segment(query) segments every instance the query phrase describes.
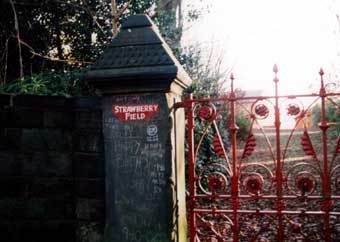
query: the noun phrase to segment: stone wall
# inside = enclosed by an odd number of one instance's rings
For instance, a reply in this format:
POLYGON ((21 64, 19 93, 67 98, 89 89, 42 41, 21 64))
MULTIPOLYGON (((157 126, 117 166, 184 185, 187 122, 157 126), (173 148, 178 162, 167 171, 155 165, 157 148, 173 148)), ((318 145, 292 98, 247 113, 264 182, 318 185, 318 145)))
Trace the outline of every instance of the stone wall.
POLYGON ((16 242, 32 241, 37 242, 63 242, 84 241, 93 242, 100 241, 104 230, 105 209, 104 161, 103 148, 101 102, 100 98, 90 97, 69 98, 59 97, 0 95, 0 230, 1 241, 16 242))

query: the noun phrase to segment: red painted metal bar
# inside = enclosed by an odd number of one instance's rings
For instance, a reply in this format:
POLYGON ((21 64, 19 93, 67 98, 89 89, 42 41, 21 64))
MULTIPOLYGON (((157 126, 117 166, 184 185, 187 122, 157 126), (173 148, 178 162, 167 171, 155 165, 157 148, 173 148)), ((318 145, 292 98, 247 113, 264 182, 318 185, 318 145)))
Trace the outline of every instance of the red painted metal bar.
MULTIPOLYGON (((277 196, 275 195, 262 195, 258 196, 244 195, 238 195, 239 199, 257 200, 260 199, 277 199, 277 196)), ((232 195, 221 195, 217 194, 211 195, 202 194, 199 194, 195 195, 195 197, 196 199, 201 198, 206 198, 211 200, 214 199, 231 199, 232 195)), ((300 199, 301 197, 302 196, 292 195, 283 195, 280 197, 284 200, 300 199)), ((319 200, 324 198, 324 196, 312 195, 308 195, 310 196, 304 196, 304 199, 309 200, 319 200)), ((330 199, 336 200, 340 200, 340 196, 330 196, 330 199)))
POLYGON ((328 162, 328 149, 327 144, 328 140, 327 135, 327 131, 329 127, 327 123, 326 114, 326 103, 325 105, 326 93, 323 78, 324 73, 322 69, 320 69, 321 86, 320 90, 321 104, 321 121, 320 128, 322 132, 322 145, 323 159, 322 184, 324 200, 322 206, 324 213, 324 225, 325 237, 325 241, 328 242, 332 241, 331 237, 330 222, 330 214, 329 214, 331 206, 331 201, 330 199, 331 193, 330 174, 328 162))
POLYGON ((275 173, 276 185, 276 193, 277 197, 276 201, 278 220, 278 225, 277 240, 280 242, 284 240, 284 226, 283 222, 282 211, 284 207, 284 204, 282 198, 282 175, 281 154, 280 131, 281 122, 280 121, 279 96, 278 98, 278 84, 279 80, 277 76, 278 70, 277 66, 275 64, 273 70, 275 74, 274 80, 275 86, 275 121, 274 121, 276 136, 276 169, 275 173))
MULTIPOLYGON (((187 100, 184 102, 204 103, 210 103, 217 102, 230 101, 230 95, 229 95, 218 98, 203 98, 197 99, 187 100)), ((245 97, 241 96, 240 97, 236 97, 232 98, 236 101, 243 100, 257 100, 274 99, 277 97, 276 96, 249 96, 245 97)), ((307 97, 318 97, 321 95, 319 94, 311 93, 312 94, 307 94, 287 95, 279 95, 277 96, 280 99, 286 98, 291 99, 307 97)), ((326 93, 325 95, 326 97, 333 96, 340 96, 340 93, 326 93)), ((180 107, 185 104, 180 102, 176 104, 176 107, 180 107)))
POLYGON ((188 155, 189 177, 189 203, 190 209, 189 207, 190 213, 190 242, 195 242, 196 240, 196 217, 194 209, 195 207, 195 193, 196 187, 195 189, 196 184, 195 165, 194 142, 194 115, 193 111, 192 94, 189 94, 187 100, 186 98, 186 103, 188 126, 188 155))
MULTIPOLYGON (((194 210, 196 213, 209 214, 215 213, 216 214, 233 214, 235 210, 221 209, 209 209, 199 208, 194 210)), ((281 209, 280 214, 293 215, 325 215, 326 213, 327 212, 321 211, 298 211, 282 210, 281 209)), ((237 210, 238 215, 239 214, 254 214, 273 215, 279 215, 279 211, 275 210, 237 210)), ((328 214, 336 216, 340 216, 340 212, 331 212, 328 214)))
POLYGON ((236 138, 238 128, 236 124, 236 120, 235 105, 236 100, 235 99, 236 95, 234 91, 234 78, 232 74, 231 77, 231 82, 230 105, 230 116, 231 120, 229 128, 230 136, 231 136, 232 156, 232 171, 231 184, 232 188, 231 192, 232 198, 233 220, 233 240, 234 242, 238 242, 239 240, 239 230, 238 213, 237 211, 239 207, 239 182, 237 158, 236 149, 237 151, 237 142, 236 138))

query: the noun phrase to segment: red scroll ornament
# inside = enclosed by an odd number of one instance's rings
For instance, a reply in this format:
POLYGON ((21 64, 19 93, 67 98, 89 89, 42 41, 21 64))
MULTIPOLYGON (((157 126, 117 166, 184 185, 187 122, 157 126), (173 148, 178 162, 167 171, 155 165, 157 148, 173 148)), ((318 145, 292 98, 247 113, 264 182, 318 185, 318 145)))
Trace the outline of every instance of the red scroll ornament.
POLYGON ((304 151, 306 155, 309 155, 315 158, 316 158, 316 154, 313 147, 310 137, 308 134, 309 133, 305 130, 301 138, 301 144, 304 151))
POLYGON ((224 149, 223 149, 221 141, 219 136, 216 134, 213 139, 213 145, 214 151, 218 157, 223 158, 225 157, 224 149))
POLYGON ((256 140, 254 135, 252 134, 250 134, 247 139, 245 147, 242 155, 242 159, 246 158, 247 157, 251 156, 251 155, 253 152, 255 148, 256 144, 256 140))

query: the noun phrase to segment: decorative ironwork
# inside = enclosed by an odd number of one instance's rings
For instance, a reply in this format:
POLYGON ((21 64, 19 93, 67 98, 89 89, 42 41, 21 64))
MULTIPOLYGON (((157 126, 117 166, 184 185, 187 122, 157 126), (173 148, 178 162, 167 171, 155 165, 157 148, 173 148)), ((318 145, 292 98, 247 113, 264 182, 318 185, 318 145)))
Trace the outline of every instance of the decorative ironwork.
POLYGON ((316 158, 316 154, 313 147, 312 143, 307 130, 306 129, 301 137, 301 144, 304 151, 306 155, 312 156, 312 157, 316 158))
POLYGON ((203 120, 210 120, 214 118, 214 113, 215 115, 216 111, 213 107, 203 106, 199 109, 198 117, 203 120))
POLYGON ((193 99, 191 95, 176 107, 184 107, 187 115, 188 163, 188 190, 189 234, 191 242, 217 241, 221 242, 254 241, 336 241, 340 235, 340 156, 340 134, 334 141, 333 137, 336 129, 327 121, 327 105, 333 105, 339 109, 339 102, 334 101, 340 94, 327 91, 323 79, 324 71, 320 70, 321 85, 319 93, 296 95, 279 95, 278 82, 278 68, 274 65, 275 96, 238 97, 234 89, 234 77, 231 75, 231 86, 228 95, 217 98, 193 99), (244 142, 237 140, 238 127, 236 121, 238 111, 248 116, 251 121, 248 135, 244 142), (321 120, 318 129, 310 130, 308 118, 319 102, 321 120), (281 123, 283 115, 296 123, 290 130, 282 130, 281 123), (209 144, 216 156, 202 157, 202 146, 209 144), (273 127, 269 130, 263 127, 263 119, 268 124, 272 118, 273 127), (221 126, 223 120, 229 135, 224 138, 221 126), (226 148, 223 140, 229 137, 230 147, 226 148), (314 99, 304 103, 304 98, 314 99), (241 145, 243 150, 237 149, 241 145))
POLYGON ((213 144, 214 150, 215 152, 218 156, 223 158, 225 155, 225 150, 224 152, 223 144, 222 144, 220 136, 216 135, 215 135, 213 139, 213 144))
POLYGON ((256 115, 260 116, 260 117, 264 118, 268 117, 269 113, 269 111, 268 107, 263 104, 259 104, 255 106, 255 111, 256 115))
POLYGON ((287 108, 287 114, 293 116, 297 116, 301 111, 300 107, 296 104, 289 104, 287 108))
POLYGON ((255 136, 251 133, 248 137, 246 143, 241 159, 243 159, 247 157, 251 156, 251 155, 253 152, 255 148, 256 144, 256 140, 255 136))
POLYGON ((252 194, 254 194, 258 195, 259 193, 262 189, 264 185, 264 181, 263 177, 259 174, 258 173, 254 173, 250 175, 249 175, 244 179, 243 186, 244 186, 246 191, 252 194))

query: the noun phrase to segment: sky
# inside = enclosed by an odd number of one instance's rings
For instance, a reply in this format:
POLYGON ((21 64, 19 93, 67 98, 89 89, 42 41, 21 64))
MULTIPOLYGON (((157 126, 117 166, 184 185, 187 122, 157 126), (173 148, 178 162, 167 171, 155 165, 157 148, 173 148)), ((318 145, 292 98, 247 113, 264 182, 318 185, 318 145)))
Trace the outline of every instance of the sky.
POLYGON ((340 14, 340 0, 202 0, 184 0, 198 7, 209 4, 209 13, 205 13, 201 19, 193 24, 187 25, 183 40, 184 45, 197 44, 209 54, 211 48, 215 56, 222 55, 224 68, 231 68, 236 78, 236 86, 244 90, 262 90, 266 94, 272 93, 274 86, 272 81, 273 77, 272 67, 275 63, 279 66, 280 90, 281 94, 306 93, 317 90, 319 83, 318 73, 321 66, 325 72, 325 79, 335 82, 336 66, 340 66, 340 27, 335 14, 340 14))

